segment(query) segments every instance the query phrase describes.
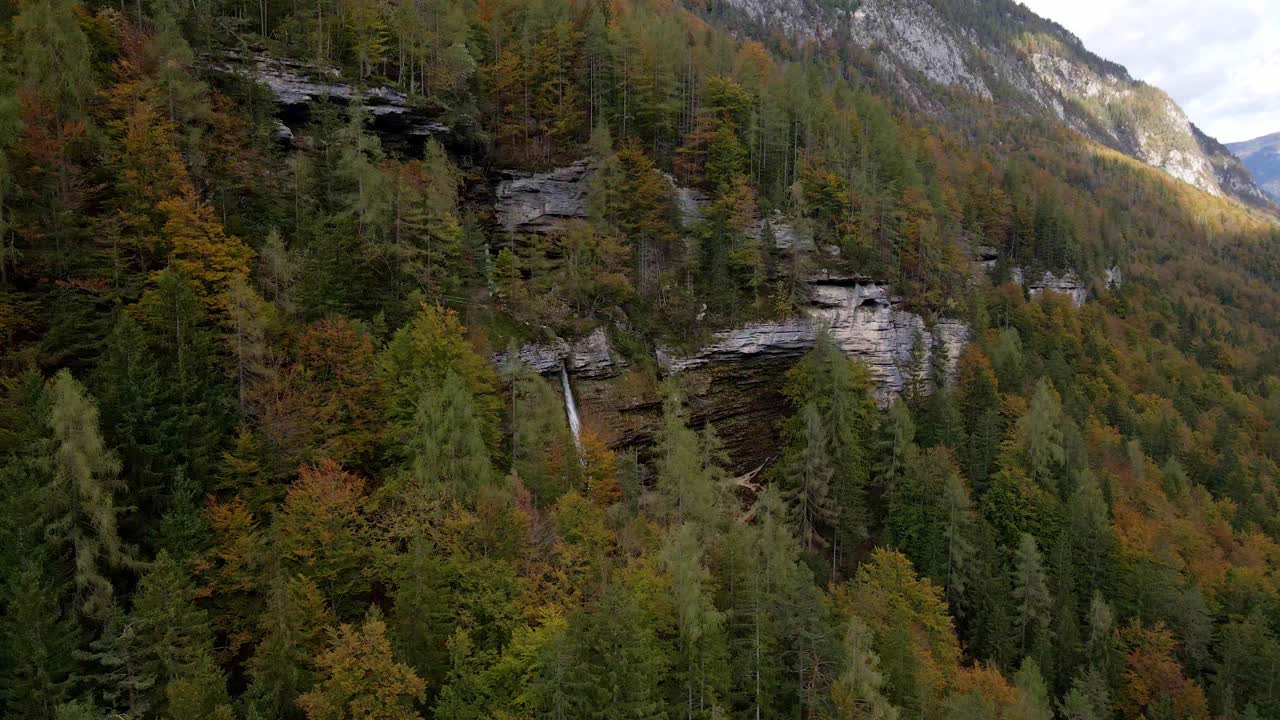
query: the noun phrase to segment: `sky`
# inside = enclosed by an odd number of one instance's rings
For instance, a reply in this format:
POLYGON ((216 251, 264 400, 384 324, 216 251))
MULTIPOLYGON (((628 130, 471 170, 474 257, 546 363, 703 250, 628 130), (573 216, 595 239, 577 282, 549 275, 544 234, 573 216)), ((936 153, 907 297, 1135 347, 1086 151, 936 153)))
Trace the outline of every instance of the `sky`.
POLYGON ((1055 21, 1079 37, 1091 52, 1126 66, 1132 76, 1168 91, 1198 127, 1222 142, 1240 141, 1280 131, 1280 0, 1020 0, 1034 12, 1055 21))

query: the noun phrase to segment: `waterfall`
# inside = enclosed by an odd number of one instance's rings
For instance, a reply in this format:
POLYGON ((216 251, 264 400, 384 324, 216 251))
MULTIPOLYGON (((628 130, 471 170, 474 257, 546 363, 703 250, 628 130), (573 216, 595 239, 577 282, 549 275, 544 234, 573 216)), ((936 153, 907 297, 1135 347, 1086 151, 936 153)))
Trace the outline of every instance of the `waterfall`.
POLYGON ((561 371, 561 380, 568 422, 577 448, 580 455, 582 450, 580 435, 580 422, 574 397, 570 383, 566 364, 562 362, 561 371))

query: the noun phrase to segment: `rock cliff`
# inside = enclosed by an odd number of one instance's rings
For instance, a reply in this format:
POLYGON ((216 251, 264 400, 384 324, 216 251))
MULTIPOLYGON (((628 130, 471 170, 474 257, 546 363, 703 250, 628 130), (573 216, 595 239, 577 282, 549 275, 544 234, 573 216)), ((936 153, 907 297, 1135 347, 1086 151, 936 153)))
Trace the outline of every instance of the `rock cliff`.
POLYGON ((292 127, 303 125, 316 101, 330 101, 345 105, 358 102, 368 115, 370 124, 375 131, 397 143, 421 142, 429 137, 444 137, 452 135, 452 130, 421 108, 413 104, 405 94, 391 88, 378 86, 359 87, 343 80, 341 70, 336 67, 325 67, 277 57, 263 53, 247 54, 227 52, 210 61, 210 67, 216 72, 238 77, 263 85, 276 100, 280 122, 277 137, 281 142, 292 143, 294 136, 292 127))
MULTIPOLYGON (((704 347, 687 355, 659 349, 655 358, 661 374, 678 376, 687 395, 693 425, 700 427, 712 424, 735 460, 735 469, 744 472, 771 461, 771 452, 778 446, 777 423, 788 413, 783 391, 786 370, 814 344, 819 328, 827 326, 841 349, 867 364, 871 371, 878 401, 886 403, 903 388, 917 340, 921 354, 920 377, 927 382, 934 362, 947 362, 944 372, 951 373, 969 331, 962 321, 940 319, 929 328, 924 319, 904 308, 900 299, 892 296, 885 286, 865 278, 818 276, 809 282, 810 300, 799 316, 782 321, 755 323, 719 333, 704 347)), ((520 358, 548 377, 558 374, 562 366, 567 369, 583 422, 613 446, 647 449, 659 422, 660 398, 650 374, 636 369, 610 348, 605 331, 599 330, 573 343, 562 341, 524 346, 517 351, 520 358)))
POLYGON ((999 104, 1002 110, 1053 117, 1093 139, 1159 169, 1210 194, 1230 196, 1252 205, 1268 205, 1269 199, 1225 147, 1201 132, 1163 91, 1132 78, 1124 67, 1095 56, 1069 31, 1010 0, 951 2, 944 0, 725 0, 726 20, 762 37, 786 36, 791 43, 851 44, 868 53, 884 82, 919 110, 949 118, 929 84, 959 89, 999 104))

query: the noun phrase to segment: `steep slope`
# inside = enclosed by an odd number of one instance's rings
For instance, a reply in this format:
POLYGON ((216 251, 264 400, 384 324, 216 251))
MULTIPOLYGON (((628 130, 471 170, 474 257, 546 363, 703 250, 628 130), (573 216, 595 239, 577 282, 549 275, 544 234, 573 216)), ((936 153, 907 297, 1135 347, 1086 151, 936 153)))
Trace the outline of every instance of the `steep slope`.
POLYGON ((1239 158, 1259 185, 1273 198, 1280 202, 1280 133, 1273 133, 1252 140, 1227 144, 1226 148, 1239 158))
POLYGON ((784 34, 773 39, 800 44, 850 44, 870 54, 877 72, 915 108, 946 117, 930 87, 935 84, 956 88, 1021 112, 1055 117, 1081 133, 1213 195, 1231 197, 1255 206, 1268 204, 1268 198, 1234 156, 1192 124, 1182 109, 1163 91, 1132 78, 1124 67, 1091 54, 1071 32, 1008 0, 872 0, 833 2, 822 0, 729 0, 725 19, 738 21, 759 35, 784 34))

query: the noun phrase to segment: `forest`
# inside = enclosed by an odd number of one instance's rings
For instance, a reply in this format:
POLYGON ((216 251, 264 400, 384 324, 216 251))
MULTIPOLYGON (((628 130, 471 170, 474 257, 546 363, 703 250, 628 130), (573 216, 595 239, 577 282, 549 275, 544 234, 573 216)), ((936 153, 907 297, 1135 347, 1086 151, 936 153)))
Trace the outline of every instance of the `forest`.
POLYGON ((0 716, 17 720, 669 719, 1186 720, 1280 718, 1280 220, 1208 195, 1036 115, 938 87, 947 120, 913 110, 858 47, 751 36, 717 0, 17 0, 0 6, 0 716), (769 464, 745 473, 685 376, 654 362, 655 347, 694 351, 723 329, 799 316, 815 272, 875 278, 926 324, 964 322, 969 340, 949 363, 904 364, 902 392, 885 399, 867 365, 846 354, 827 327, 782 375, 769 464), (584 415, 580 431, 567 421, 560 379, 524 363, 517 348, 599 330, 629 363, 628 390, 647 398, 653 431, 636 441, 584 415), (537 173, 586 161, 583 214, 546 233, 516 232, 494 219, 494 179, 502 171, 537 173), (271 87, 233 66, 249 57, 294 63, 354 92, 310 101, 304 118, 282 116, 271 87), (435 124, 427 136, 384 133, 365 99, 396 93, 435 124), (1089 301, 1022 286, 1043 271, 1080 278, 1089 301), (812 240, 783 247, 758 221, 775 215, 812 240), (681 222, 681 191, 705 198, 695 222, 681 222), (975 274, 975 254, 999 257, 975 274))

